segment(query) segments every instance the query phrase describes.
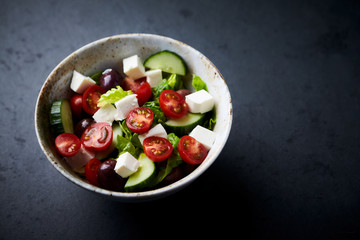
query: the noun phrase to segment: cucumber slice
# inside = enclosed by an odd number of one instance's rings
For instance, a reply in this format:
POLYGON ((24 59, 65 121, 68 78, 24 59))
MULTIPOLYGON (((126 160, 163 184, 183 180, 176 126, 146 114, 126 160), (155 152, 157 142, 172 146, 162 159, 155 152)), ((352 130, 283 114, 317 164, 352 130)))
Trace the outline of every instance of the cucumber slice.
POLYGON ((200 125, 203 123, 205 114, 195 113, 187 113, 187 114, 180 118, 176 119, 170 119, 163 124, 165 129, 168 131, 166 132, 171 132, 175 133, 179 137, 187 134, 191 132, 193 128, 194 128, 198 125, 200 125))
POLYGON ((123 134, 123 132, 118 122, 114 122, 112 127, 113 133, 113 142, 117 143, 115 142, 117 142, 117 137, 118 135, 122 136, 123 134))
POLYGON ((58 135, 65 132, 68 133, 72 133, 74 132, 73 125, 72 114, 70 104, 68 100, 64 99, 65 100, 59 100, 54 102, 52 105, 50 113, 50 123, 53 129, 55 134, 58 135))
POLYGON ((187 68, 185 63, 183 59, 177 54, 173 52, 166 50, 159 52, 152 55, 144 61, 144 66, 151 69, 160 69, 165 72, 170 73, 174 73, 178 74, 182 76, 185 76, 187 72, 187 68))
POLYGON ((129 177, 124 187, 125 191, 128 192, 132 192, 137 191, 147 186, 152 180, 156 175, 155 163, 146 156, 145 153, 141 153, 138 160, 140 161, 140 166, 138 170, 133 174, 129 177))

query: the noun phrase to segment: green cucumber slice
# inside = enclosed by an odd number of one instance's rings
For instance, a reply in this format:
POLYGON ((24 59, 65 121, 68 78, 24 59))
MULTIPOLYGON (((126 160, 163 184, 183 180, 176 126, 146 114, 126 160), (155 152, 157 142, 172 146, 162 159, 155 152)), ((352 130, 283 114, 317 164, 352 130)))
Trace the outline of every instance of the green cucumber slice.
POLYGON ((177 54, 173 52, 166 50, 159 52, 152 55, 148 58, 145 60, 144 65, 146 68, 155 69, 160 69, 164 72, 170 73, 174 73, 178 74, 182 76, 185 76, 187 72, 187 68, 185 63, 183 59, 177 54))
POLYGON ((173 132, 174 133, 178 136, 183 136, 191 132, 197 125, 201 125, 203 123, 205 114, 195 113, 187 113, 187 114, 180 118, 176 119, 170 119, 163 124, 164 128, 169 132, 173 132))
POLYGON ((140 161, 140 165, 138 171, 133 174, 129 177, 124 187, 125 191, 128 192, 132 192, 137 191, 147 186, 152 180, 156 175, 156 172, 155 163, 146 156, 145 153, 141 153, 138 160, 140 161))
POLYGON ((58 135, 65 132, 68 133, 72 133, 74 132, 73 125, 72 114, 70 104, 68 100, 64 99, 65 100, 60 100, 53 102, 50 112, 50 122, 51 126, 54 131, 55 134, 58 135))

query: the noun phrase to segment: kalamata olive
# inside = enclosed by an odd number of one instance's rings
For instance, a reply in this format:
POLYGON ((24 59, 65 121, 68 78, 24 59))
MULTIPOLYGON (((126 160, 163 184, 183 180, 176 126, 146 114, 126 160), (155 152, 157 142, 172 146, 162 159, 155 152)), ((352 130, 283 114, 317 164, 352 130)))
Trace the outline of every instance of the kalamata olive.
POLYGON ((178 93, 184 97, 187 95, 191 94, 191 91, 187 89, 180 89, 176 91, 178 92, 176 93, 178 93))
POLYGON ((87 118, 80 120, 76 125, 74 131, 76 136, 77 135, 80 138, 87 127, 88 127, 92 124, 95 123, 93 119, 91 118, 87 118))
POLYGON ((198 166, 198 165, 183 164, 182 168, 183 168, 184 177, 186 176, 195 170, 198 166))
POLYGON ((179 180, 183 177, 183 171, 182 167, 175 167, 177 168, 173 168, 171 172, 163 179, 163 183, 166 184, 170 184, 175 182, 179 180))
POLYGON ((111 69, 106 69, 102 74, 99 80, 99 85, 107 91, 120 85, 121 79, 121 77, 119 73, 115 70, 111 69))
POLYGON ((119 191, 123 190, 123 188, 125 184, 125 179, 124 179, 114 171, 115 166, 117 161, 113 160, 105 160, 100 166, 98 170, 98 180, 101 186, 106 189, 110 190, 119 191))

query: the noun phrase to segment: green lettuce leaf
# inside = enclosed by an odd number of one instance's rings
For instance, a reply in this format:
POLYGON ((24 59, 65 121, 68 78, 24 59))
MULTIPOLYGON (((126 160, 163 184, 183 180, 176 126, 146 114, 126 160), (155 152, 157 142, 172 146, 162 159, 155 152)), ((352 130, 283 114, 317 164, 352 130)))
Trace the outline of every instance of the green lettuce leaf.
POLYGON ((171 134, 168 134, 167 138, 169 141, 173 146, 173 148, 177 150, 178 144, 180 140, 180 138, 173 133, 169 133, 171 134))
POLYGON ((128 152, 131 154, 137 159, 141 152, 143 152, 143 148, 139 139, 137 133, 134 133, 127 127, 125 119, 122 123, 118 123, 123 133, 123 136, 119 136, 117 137, 117 141, 116 148, 117 148, 119 152, 119 157, 122 153, 126 152, 128 152))
POLYGON ((123 154, 124 152, 128 152, 135 157, 137 157, 136 155, 136 151, 135 147, 130 140, 129 140, 122 136, 118 135, 117 137, 117 141, 116 148, 118 149, 119 153, 119 155, 123 154))
POLYGON ((210 130, 213 130, 216 123, 216 111, 215 106, 211 111, 207 112, 205 116, 205 120, 203 124, 201 125, 204 127, 210 130))
POLYGON ((167 81, 168 81, 168 84, 171 90, 177 91, 177 90, 185 88, 184 87, 184 85, 182 79, 180 75, 176 74, 172 73, 174 74, 171 74, 167 81))
POLYGON ((158 98, 163 90, 171 89, 170 88, 170 87, 167 79, 163 79, 161 83, 155 87, 151 89, 153 90, 152 91, 154 98, 158 98))
POLYGON ((194 74, 193 73, 192 85, 196 91, 199 91, 203 89, 207 91, 208 91, 206 83, 204 82, 203 81, 200 77, 194 74))
POLYGON ((106 93, 102 94, 99 100, 97 105, 98 107, 102 107, 106 105, 107 104, 112 104, 125 97, 134 93, 131 90, 127 91, 123 90, 120 86, 115 87, 117 88, 113 88, 107 91, 106 93))
POLYGON ((153 91, 154 98, 158 98, 163 90, 168 90, 168 89, 176 91, 180 89, 183 89, 184 87, 183 81, 180 75, 176 74, 171 74, 168 79, 163 79, 161 83, 157 86, 152 89, 152 93, 153 91))
POLYGON ((92 75, 90 78, 94 80, 96 83, 97 85, 99 82, 99 80, 102 74, 102 71, 101 71, 99 72, 98 72, 92 75))
POLYGON ((143 107, 147 107, 153 111, 154 115, 154 119, 152 124, 153 126, 159 123, 162 123, 166 121, 167 119, 165 115, 159 105, 158 102, 153 101, 149 101, 144 104, 143 107))

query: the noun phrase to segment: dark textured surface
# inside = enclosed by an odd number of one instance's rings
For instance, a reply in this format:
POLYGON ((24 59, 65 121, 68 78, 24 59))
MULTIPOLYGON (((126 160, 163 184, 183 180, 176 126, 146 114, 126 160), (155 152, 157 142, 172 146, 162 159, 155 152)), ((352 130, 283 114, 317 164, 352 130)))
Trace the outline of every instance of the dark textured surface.
POLYGON ((40 1, 4 0, 0 9, 0 69, 1 75, 0 100, 0 139, 1 143, 0 162, 0 239, 143 239, 150 236, 159 238, 215 234, 247 239, 360 239, 360 5, 355 1, 225 1, 40 1), (140 204, 124 204, 104 199, 69 182, 51 166, 42 153, 35 136, 33 117, 37 95, 48 74, 62 59, 81 46, 103 37, 130 32, 141 32, 165 35, 187 43, 200 51, 218 67, 226 80, 231 92, 234 108, 234 120, 231 134, 225 149, 211 168, 188 188, 170 197, 158 201, 140 204))

